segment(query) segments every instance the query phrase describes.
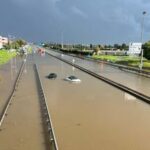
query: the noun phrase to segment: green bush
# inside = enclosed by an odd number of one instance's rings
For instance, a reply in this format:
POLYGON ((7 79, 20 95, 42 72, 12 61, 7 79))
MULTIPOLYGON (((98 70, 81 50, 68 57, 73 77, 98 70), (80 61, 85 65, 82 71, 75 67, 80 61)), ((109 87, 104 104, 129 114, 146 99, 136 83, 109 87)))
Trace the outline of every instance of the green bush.
POLYGON ((7 63, 10 59, 16 56, 16 52, 10 52, 6 50, 0 50, 0 65, 3 64, 7 63))
POLYGON ((143 45, 144 55, 144 57, 148 59, 149 61, 150 59, 150 41, 146 43, 143 45))

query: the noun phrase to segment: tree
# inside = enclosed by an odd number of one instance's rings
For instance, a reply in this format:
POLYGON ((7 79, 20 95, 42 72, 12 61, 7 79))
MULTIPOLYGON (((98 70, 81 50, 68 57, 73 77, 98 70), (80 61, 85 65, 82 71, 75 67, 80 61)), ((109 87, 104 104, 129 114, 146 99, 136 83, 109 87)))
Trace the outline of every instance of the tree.
POLYGON ((19 43, 15 42, 12 42, 10 46, 10 48, 15 49, 19 49, 20 46, 19 43))
POLYGON ((19 39, 15 41, 14 42, 20 46, 18 47, 23 47, 21 46, 26 45, 26 42, 24 40, 20 39, 19 39))
POLYGON ((110 49, 112 49, 114 47, 111 45, 106 46, 110 49))
POLYGON ((93 45, 91 43, 90 45, 90 49, 93 49, 93 45))
POLYGON ((3 48, 7 50, 10 49, 10 44, 6 44, 2 47, 5 47, 3 48))
POLYGON ((107 45, 103 45, 103 49, 107 49, 109 47, 107 45))
POLYGON ((149 41, 145 43, 142 47, 144 51, 144 55, 143 56, 148 59, 150 60, 150 41, 149 41))
POLYGON ((7 49, 18 49, 27 43, 23 40, 19 39, 20 40, 16 40, 8 43, 9 44, 4 45, 4 48, 7 49))
POLYGON ((128 44, 127 46, 124 42, 121 46, 121 49, 124 50, 128 50, 129 46, 128 48, 128 44))
POLYGON ((121 46, 118 44, 114 44, 114 48, 117 49, 121 49, 121 46))
POLYGON ((96 46, 94 49, 95 54, 98 55, 98 54, 100 50, 99 46, 96 46))
POLYGON ((102 46, 100 44, 98 45, 99 49, 102 49, 102 46))

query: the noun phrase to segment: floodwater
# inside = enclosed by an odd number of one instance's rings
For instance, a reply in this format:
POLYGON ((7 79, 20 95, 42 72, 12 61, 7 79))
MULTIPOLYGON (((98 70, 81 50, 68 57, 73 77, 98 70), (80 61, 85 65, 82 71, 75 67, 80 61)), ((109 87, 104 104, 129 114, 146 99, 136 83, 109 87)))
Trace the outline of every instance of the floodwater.
POLYGON ((13 86, 18 73, 22 62, 22 59, 19 57, 15 57, 15 58, 11 60, 6 64, 0 66, 0 113, 2 112, 2 108, 3 108, 8 98, 13 86))
POLYGON ((150 150, 150 141, 149 143, 150 135, 150 106, 136 98, 105 83, 91 76, 56 59, 47 55, 43 57, 36 56, 36 60, 38 64, 44 88, 48 103, 48 106, 50 111, 58 146, 60 150, 150 150), (75 84, 64 81, 64 78, 69 75, 74 75, 80 78, 83 81, 79 84, 75 84), (54 80, 49 80, 45 77, 51 72, 54 72, 58 74, 58 78, 54 80))
POLYGON ((37 88, 33 66, 32 57, 27 58, 27 63, 25 66, 24 70, 23 75, 20 82, 16 92, 15 93, 15 97, 13 98, 12 103, 8 110, 7 114, 9 114, 5 118, 0 131, 0 149, 3 150, 46 150, 47 146, 44 134, 43 124, 41 116, 41 112, 40 108, 38 92, 37 93, 37 88))
POLYGON ((74 61, 74 63, 83 67, 96 73, 112 80, 118 83, 120 83, 124 85, 142 93, 146 95, 150 96, 150 78, 149 78, 132 73, 118 69, 118 68, 105 64, 106 63, 96 62, 90 61, 65 55, 62 55, 53 51, 48 51, 54 55, 61 57, 64 59, 71 61, 75 60, 74 61))
POLYGON ((58 144, 59 150, 150 150, 150 106, 138 99, 91 76, 48 55, 42 57, 37 54, 28 57, 21 80, 10 107, 8 110, 8 114, 5 118, 0 130, 0 149, 5 150, 49 150, 45 136, 40 107, 38 91, 33 67, 33 63, 36 62, 40 70, 39 70, 45 92, 49 110, 50 112, 56 138, 58 144), (74 75, 80 78, 82 82, 78 84, 71 83, 64 80, 69 75, 74 75), (52 72, 57 73, 58 77, 54 80, 47 79, 46 76, 52 72))

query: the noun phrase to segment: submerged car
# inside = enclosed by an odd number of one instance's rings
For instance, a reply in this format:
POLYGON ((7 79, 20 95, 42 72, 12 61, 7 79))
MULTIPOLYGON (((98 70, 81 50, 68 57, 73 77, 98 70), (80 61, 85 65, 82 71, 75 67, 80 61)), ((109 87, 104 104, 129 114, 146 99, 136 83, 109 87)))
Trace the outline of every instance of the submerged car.
POLYGON ((73 76, 70 76, 64 79, 67 81, 74 82, 81 82, 81 80, 75 76, 71 75, 73 76))
POLYGON ((57 74, 55 73, 51 73, 46 77, 49 79, 56 79, 57 78, 57 74))

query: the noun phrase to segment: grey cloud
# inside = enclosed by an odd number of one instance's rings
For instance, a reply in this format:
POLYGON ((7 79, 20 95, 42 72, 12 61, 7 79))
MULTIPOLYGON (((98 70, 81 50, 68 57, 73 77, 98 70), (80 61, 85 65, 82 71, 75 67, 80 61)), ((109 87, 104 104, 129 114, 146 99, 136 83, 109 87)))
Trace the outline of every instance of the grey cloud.
POLYGON ((72 12, 84 18, 88 18, 87 14, 85 13, 75 6, 74 6, 71 8, 72 12))
MULTIPOLYGON (((6 0, 1 2, 0 9, 1 24, 0 25, 0 33, 5 34, 9 33, 16 34, 16 36, 21 36, 29 40, 36 41, 61 41, 61 32, 64 31, 64 38, 65 42, 69 42, 88 43, 92 42, 97 43, 114 43, 121 42, 138 41, 140 36, 141 25, 142 11, 144 10, 149 11, 150 5, 149 0, 133 0, 135 1, 127 0, 92 0, 46 0, 6 0), (4 13, 5 17, 2 17, 4 13), (8 12, 5 11, 8 10, 8 12)), ((145 24, 144 29, 145 33, 144 39, 146 40, 150 39, 148 34, 150 31, 150 20, 149 13, 148 11, 145 17, 145 24)))

